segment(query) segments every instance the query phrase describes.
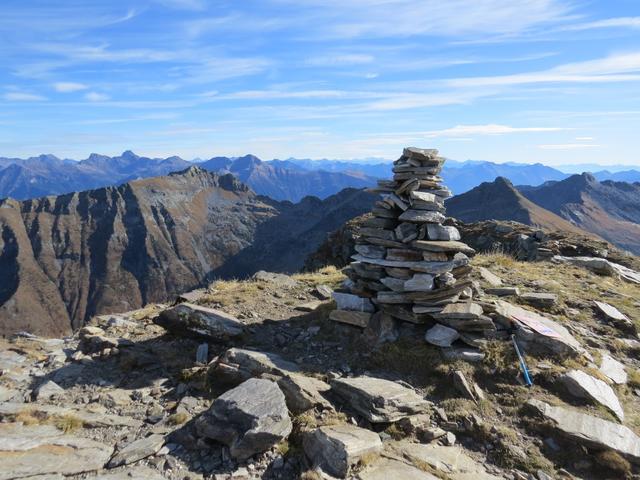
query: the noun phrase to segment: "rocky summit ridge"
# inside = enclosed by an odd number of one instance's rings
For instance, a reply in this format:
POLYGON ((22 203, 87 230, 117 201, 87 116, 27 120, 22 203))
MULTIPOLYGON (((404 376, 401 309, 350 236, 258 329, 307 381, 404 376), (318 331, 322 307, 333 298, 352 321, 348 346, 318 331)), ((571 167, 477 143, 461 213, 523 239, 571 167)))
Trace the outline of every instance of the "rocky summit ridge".
MULTIPOLYGON (((458 243, 456 253, 468 252, 464 271, 437 272, 433 264, 445 261, 412 260, 412 264, 388 265, 377 280, 350 266, 343 271, 331 266, 292 275, 259 270, 249 280, 216 280, 202 288, 180 294, 175 302, 148 304, 143 310, 92 316, 86 325, 66 338, 44 338, 22 332, 0 340, 0 479, 103 480, 362 479, 468 480, 635 479, 640 475, 640 274, 631 260, 625 265, 589 254, 590 244, 571 252, 567 239, 534 232, 525 243, 523 226, 495 223, 486 233, 489 242, 521 243, 512 255, 492 250, 475 254, 458 243), (427 292, 445 292, 443 305, 427 305, 406 296, 381 280, 421 268, 404 281, 427 292), (378 298, 401 293, 403 310, 384 312, 378 298), (532 381, 528 386, 514 346, 514 337, 532 381), (429 290, 415 275, 433 275, 429 290), (451 286, 459 282, 470 285, 452 295, 451 286), (350 311, 360 322, 345 322, 350 311)), ((453 227, 451 218, 411 222, 429 236, 429 225, 453 227)), ((472 229, 446 229, 451 234, 482 243, 472 229)), ((370 240, 378 237, 365 229, 354 245, 380 246, 370 240)), ((437 161, 437 153, 410 150, 397 165, 415 155, 437 161)), ((380 207, 397 220, 405 211, 394 200, 392 208, 380 207)), ((460 240, 409 240, 402 250, 411 250, 414 241, 446 243, 460 240)))

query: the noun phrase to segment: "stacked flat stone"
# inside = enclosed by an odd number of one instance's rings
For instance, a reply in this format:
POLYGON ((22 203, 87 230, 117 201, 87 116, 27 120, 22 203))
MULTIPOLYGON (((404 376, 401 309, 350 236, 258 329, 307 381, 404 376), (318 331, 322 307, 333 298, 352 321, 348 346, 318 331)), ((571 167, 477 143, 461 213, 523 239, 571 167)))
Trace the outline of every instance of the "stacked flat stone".
POLYGON ((373 191, 381 194, 372 211, 373 216, 365 221, 355 248, 354 260, 346 270, 351 294, 337 293, 335 297, 338 307, 331 319, 363 327, 367 326, 372 313, 380 311, 398 320, 416 323, 436 322, 459 331, 478 332, 496 329, 490 318, 483 315, 480 305, 472 303, 472 285, 468 255, 475 253, 473 249, 460 241, 460 235, 456 227, 443 225, 445 218, 444 200, 452 194, 442 183, 440 175, 444 160, 435 149, 405 148, 402 156, 393 164, 394 180, 381 180, 373 191))

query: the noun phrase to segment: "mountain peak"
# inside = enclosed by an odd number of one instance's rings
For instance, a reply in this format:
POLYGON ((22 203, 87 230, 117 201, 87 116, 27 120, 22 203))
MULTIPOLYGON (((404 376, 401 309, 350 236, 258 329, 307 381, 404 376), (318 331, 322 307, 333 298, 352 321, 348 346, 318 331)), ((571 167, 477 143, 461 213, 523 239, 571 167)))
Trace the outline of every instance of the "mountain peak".
POLYGON ((140 157, 130 150, 125 150, 121 155, 122 158, 133 159, 135 159, 140 158, 140 157))

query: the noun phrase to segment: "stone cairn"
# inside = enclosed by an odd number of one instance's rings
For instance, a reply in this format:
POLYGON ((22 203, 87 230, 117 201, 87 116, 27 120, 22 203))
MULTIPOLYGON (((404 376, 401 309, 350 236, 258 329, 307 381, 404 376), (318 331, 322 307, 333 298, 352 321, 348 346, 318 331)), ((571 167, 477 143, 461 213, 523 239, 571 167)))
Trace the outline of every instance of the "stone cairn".
POLYGON ((389 331, 388 322, 400 321, 421 324, 435 324, 427 333, 427 341, 446 348, 463 335, 469 344, 477 346, 477 340, 489 336, 489 331, 496 331, 492 319, 484 315, 482 307, 472 301, 473 292, 468 255, 475 254, 473 249, 460 241, 460 235, 456 227, 443 225, 445 218, 444 200, 452 195, 450 190, 441 184, 442 179, 439 175, 444 162, 437 150, 412 148, 405 148, 401 157, 393 163, 394 180, 381 180, 373 191, 381 194, 382 199, 376 202, 371 217, 364 222, 355 247, 356 253, 346 271, 349 280, 344 285, 351 293, 335 292, 334 297, 338 307, 330 316, 332 320, 371 329, 373 323, 380 341, 380 329, 389 331))

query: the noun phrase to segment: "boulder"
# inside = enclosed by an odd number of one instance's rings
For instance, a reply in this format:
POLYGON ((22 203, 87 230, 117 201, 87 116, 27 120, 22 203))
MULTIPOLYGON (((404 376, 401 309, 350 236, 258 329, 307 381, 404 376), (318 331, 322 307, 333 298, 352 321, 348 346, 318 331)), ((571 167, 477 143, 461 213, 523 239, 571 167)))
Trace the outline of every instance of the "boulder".
POLYGON ((250 378, 257 377, 266 374, 278 376, 284 376, 290 373, 299 371, 298 365, 285 360, 277 354, 270 353, 238 348, 230 348, 222 355, 218 361, 211 366, 208 375, 216 379, 214 383, 224 383, 233 385, 237 385, 250 378))
POLYGON ((64 389, 51 380, 48 380, 39 386, 34 392, 34 396, 35 400, 40 401, 49 399, 53 397, 58 396, 64 393, 64 389))
POLYGON ((320 299, 324 300, 328 300, 332 298, 333 290, 332 288, 324 284, 320 284, 315 287, 315 293, 320 299))
POLYGON ((165 439, 163 435, 155 434, 134 441, 128 444, 116 452, 107 465, 108 468, 114 468, 123 465, 127 465, 148 457, 155 454, 161 449, 165 442, 165 439))
POLYGON ((453 342, 457 340, 460 336, 457 330, 444 326, 440 324, 436 324, 436 325, 428 330, 425 335, 425 340, 429 343, 441 347, 450 347, 453 342))
POLYGON ((599 366, 599 371, 608 378, 614 383, 620 385, 627 383, 628 377, 623 364, 616 360, 607 353, 603 353, 600 368, 599 366))
POLYGON ((292 425, 288 412, 284 395, 276 383, 269 380, 252 378, 233 389, 226 392, 215 400, 209 410, 199 417, 196 423, 196 429, 200 435, 228 445, 232 456, 237 459, 244 460, 254 455, 265 451, 285 438, 291 433, 292 425))
POLYGON ((593 377, 580 370, 571 370, 560 377, 560 380, 571 394, 579 398, 585 398, 591 400, 604 406, 614 413, 620 421, 624 421, 624 412, 617 396, 611 387, 601 380, 593 377))
POLYGON ((452 241, 457 241, 461 239, 461 236, 457 228, 452 226, 445 226, 438 224, 430 223, 432 224, 427 224, 427 235, 429 240, 452 241))
POLYGON ((75 475, 101 469, 110 457, 112 448, 90 439, 67 435, 53 426, 45 425, 27 426, 15 423, 0 424, 0 480, 5 480, 50 474, 75 475))
POLYGON ((431 404, 413 390, 388 380, 366 376, 334 379, 331 383, 332 390, 337 394, 351 407, 373 423, 385 423, 394 422, 411 415, 428 411, 431 404))
POLYGON ((314 408, 319 408, 332 410, 333 406, 322 394, 330 390, 330 385, 318 379, 301 374, 291 373, 278 380, 278 384, 285 396, 286 402, 288 407, 294 414, 298 414, 314 408))
POLYGON ((188 303, 182 303, 161 312, 159 316, 154 319, 154 322, 174 334, 187 336, 204 338, 209 340, 218 342, 228 340, 229 338, 238 336, 243 333, 243 325, 241 321, 225 312, 188 303))
POLYGON ((314 466, 320 468, 331 475, 344 478, 348 475, 352 467, 358 464, 361 458, 366 455, 378 454, 382 449, 382 443, 378 434, 369 430, 347 424, 321 427, 303 437, 303 445, 305 453, 314 466))
POLYGON ((610 449, 618 453, 632 462, 640 465, 640 438, 631 430, 625 426, 562 407, 552 406, 544 402, 532 398, 526 404, 545 419, 551 422, 555 428, 567 437, 589 447, 600 450, 606 450, 610 449))
POLYGON ((399 336, 399 332, 396 320, 390 315, 383 312, 377 312, 371 316, 371 318, 363 332, 364 338, 368 345, 377 346, 389 342, 393 342, 397 340, 399 336))
POLYGON ((208 360, 208 354, 209 346, 207 343, 203 343, 198 346, 196 353, 196 360, 195 358, 196 363, 202 364, 206 364, 208 360))

